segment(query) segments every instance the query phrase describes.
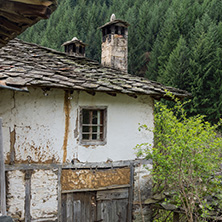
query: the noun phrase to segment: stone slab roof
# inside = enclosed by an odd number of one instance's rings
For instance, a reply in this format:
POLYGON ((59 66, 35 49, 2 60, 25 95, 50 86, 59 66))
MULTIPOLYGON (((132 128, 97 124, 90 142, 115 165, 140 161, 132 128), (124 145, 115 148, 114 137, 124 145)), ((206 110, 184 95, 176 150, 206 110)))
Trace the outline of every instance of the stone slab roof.
POLYGON ((35 44, 27 43, 17 39, 15 39, 10 41, 7 45, 0 49, 0 86, 5 87, 11 87, 22 90, 26 87, 59 88, 70 90, 83 90, 92 93, 98 92, 115 93, 123 93, 132 96, 136 96, 140 94, 149 95, 157 99, 165 96, 165 90, 171 91, 176 97, 183 98, 191 95, 188 92, 174 88, 165 86, 159 83, 151 81, 147 79, 131 75, 112 68, 102 66, 102 65, 95 61, 86 58, 70 56, 70 55, 47 48, 39 46, 35 44))

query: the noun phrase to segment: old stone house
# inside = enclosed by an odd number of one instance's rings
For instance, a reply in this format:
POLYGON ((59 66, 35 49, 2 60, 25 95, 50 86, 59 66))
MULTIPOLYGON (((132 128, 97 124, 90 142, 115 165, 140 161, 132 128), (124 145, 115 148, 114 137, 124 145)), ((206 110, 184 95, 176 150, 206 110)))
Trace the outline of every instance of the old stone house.
MULTIPOLYGON (((101 27, 102 33, 102 64, 84 57, 85 49, 85 44, 77 39, 64 43, 66 54, 16 39, 11 41, 0 50, 0 116, 2 120, 4 156, 7 183, 6 196, 7 210, 8 214, 18 221, 79 221, 83 222, 104 221, 108 222, 115 221, 139 221, 141 201, 149 196, 149 190, 150 184, 149 171, 141 166, 145 163, 148 168, 152 166, 150 160, 138 160, 133 148, 139 143, 153 143, 153 132, 138 131, 138 123, 146 123, 152 129, 154 125, 154 99, 166 97, 165 90, 171 91, 175 95, 180 98, 187 96, 187 92, 159 84, 127 73, 127 55, 128 35, 127 28, 129 24, 124 21, 117 20, 112 16, 113 20, 101 27)), ((143 211, 147 222, 149 220, 149 207, 144 207, 143 211)))

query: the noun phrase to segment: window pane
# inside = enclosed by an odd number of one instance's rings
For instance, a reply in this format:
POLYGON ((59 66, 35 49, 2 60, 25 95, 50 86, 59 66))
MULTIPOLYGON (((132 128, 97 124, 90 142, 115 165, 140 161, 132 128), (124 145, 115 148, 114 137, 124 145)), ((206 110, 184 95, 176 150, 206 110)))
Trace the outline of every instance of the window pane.
POLYGON ((89 134, 83 134, 82 137, 83 140, 89 140, 89 134))
POLYGON ((88 110, 82 110, 83 116, 83 124, 89 124, 90 122, 90 111, 88 110))
POLYGON ((90 127, 88 126, 83 126, 83 128, 82 132, 90 132, 90 127))
POLYGON ((97 126, 93 126, 92 128, 94 133, 97 132, 97 126))
POLYGON ((82 109, 82 113, 81 111, 82 117, 81 116, 82 122, 82 140, 87 142, 94 141, 102 141, 105 139, 104 136, 104 121, 105 123, 104 117, 105 111, 100 109, 96 110, 97 109, 82 109))

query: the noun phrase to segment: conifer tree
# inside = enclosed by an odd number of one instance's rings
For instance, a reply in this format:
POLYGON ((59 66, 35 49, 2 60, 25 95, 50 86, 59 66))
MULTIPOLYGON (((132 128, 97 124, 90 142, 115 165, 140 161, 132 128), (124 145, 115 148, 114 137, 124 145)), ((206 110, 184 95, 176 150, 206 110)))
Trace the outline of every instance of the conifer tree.
POLYGON ((190 83, 191 81, 189 75, 189 50, 186 43, 185 39, 181 36, 178 42, 176 47, 172 52, 169 57, 169 60, 166 66, 165 70, 163 74, 159 80, 164 83, 170 86, 174 86, 182 89, 186 89, 189 90, 190 88, 190 83))

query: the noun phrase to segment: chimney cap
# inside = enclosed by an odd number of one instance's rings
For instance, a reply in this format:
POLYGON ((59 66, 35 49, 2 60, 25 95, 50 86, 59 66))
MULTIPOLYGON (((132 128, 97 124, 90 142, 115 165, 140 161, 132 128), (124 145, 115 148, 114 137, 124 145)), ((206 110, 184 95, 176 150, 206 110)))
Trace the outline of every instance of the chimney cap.
POLYGON ((77 42, 82 45, 87 46, 87 44, 83 42, 76 37, 73 37, 73 39, 62 44, 62 46, 68 45, 72 43, 77 43, 77 42))
POLYGON ((113 13, 110 18, 110 22, 114 21, 115 19, 116 21, 116 17, 114 13, 113 13))
POLYGON ((107 26, 117 24, 117 23, 121 25, 122 26, 127 27, 131 25, 127 22, 123 20, 116 19, 116 18, 115 14, 112 14, 110 18, 110 22, 109 22, 98 28, 98 29, 102 29, 107 26))

